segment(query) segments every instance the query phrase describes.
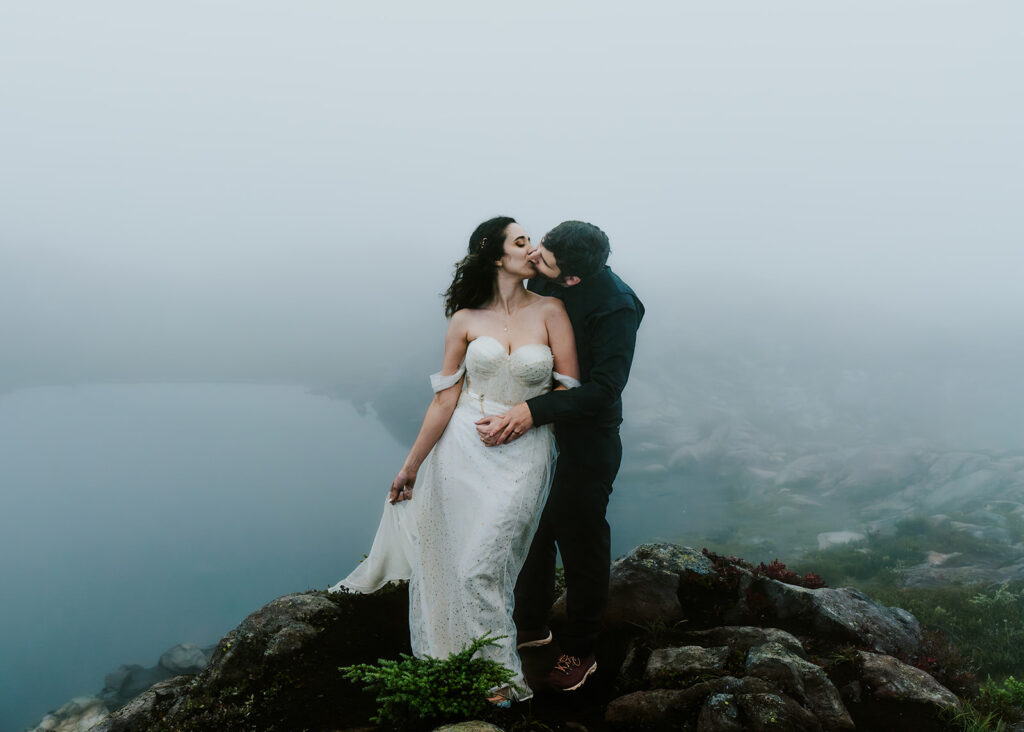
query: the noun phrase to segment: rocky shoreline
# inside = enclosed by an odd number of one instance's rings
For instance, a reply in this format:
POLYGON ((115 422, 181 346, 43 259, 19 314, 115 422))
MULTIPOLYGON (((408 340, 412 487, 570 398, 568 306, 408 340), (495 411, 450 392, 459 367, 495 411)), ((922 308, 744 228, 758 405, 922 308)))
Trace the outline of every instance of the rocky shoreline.
POLYGON ((101 723, 111 712, 121 708, 157 684, 175 677, 199 674, 208 664, 216 647, 200 648, 197 644, 185 643, 174 646, 162 654, 154 667, 144 667, 137 664, 123 665, 113 672, 105 676, 103 689, 95 696, 76 697, 59 708, 46 715, 31 732, 84 732, 101 723))
MULTIPOLYGON (((580 693, 556 695, 539 690, 533 702, 491 712, 483 722, 498 728, 565 730, 689 729, 704 732, 773 729, 798 730, 895 729, 909 724, 921 731, 953 729, 948 721, 970 689, 934 663, 935 642, 909 612, 882 606, 855 589, 800 586, 816 582, 678 545, 652 544, 638 547, 613 563, 611 599, 598 657, 599 671, 580 693)), ((155 667, 178 674, 162 679, 111 713, 100 711, 104 699, 72 701, 59 724, 41 724, 36 730, 123 732, 130 730, 373 730, 374 699, 342 678, 337 667, 408 653, 407 591, 399 584, 368 596, 308 592, 284 596, 255 611, 218 643, 207 666, 197 668, 204 651, 185 645, 155 667)), ((107 676, 106 700, 116 687, 122 698, 147 677, 137 669, 107 676)), ((542 671, 557 648, 524 652, 524 666, 531 679, 542 671)), ((564 618, 564 599, 555 606, 555 629, 564 618)))

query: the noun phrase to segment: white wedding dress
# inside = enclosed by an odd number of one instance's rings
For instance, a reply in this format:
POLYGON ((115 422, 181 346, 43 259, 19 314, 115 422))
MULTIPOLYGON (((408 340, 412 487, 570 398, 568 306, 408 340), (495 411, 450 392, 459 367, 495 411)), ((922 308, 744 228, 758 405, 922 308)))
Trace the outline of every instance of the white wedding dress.
POLYGON ((442 658, 457 652, 481 635, 504 636, 497 647, 485 647, 480 655, 500 662, 515 672, 513 683, 521 688, 517 700, 531 698, 515 646, 515 629, 512 618, 515 582, 523 565, 549 491, 556 453, 551 425, 535 428, 509 444, 489 448, 481 442, 474 423, 483 416, 503 413, 513 405, 551 390, 554 380, 572 388, 580 383, 554 372, 551 348, 537 343, 518 347, 510 355, 498 340, 486 336, 470 341, 463 366, 454 374, 430 376, 434 392, 451 387, 466 373, 461 395, 445 431, 419 469, 412 500, 386 506, 368 558, 329 591, 375 592, 390 581, 409 579, 411 644, 414 655, 442 658))

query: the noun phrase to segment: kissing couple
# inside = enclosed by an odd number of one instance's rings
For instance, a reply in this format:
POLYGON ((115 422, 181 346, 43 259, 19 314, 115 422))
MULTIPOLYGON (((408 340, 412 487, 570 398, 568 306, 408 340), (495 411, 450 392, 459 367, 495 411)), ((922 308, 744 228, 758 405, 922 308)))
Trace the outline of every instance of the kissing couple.
POLYGON ((552 689, 578 689, 597 668, 594 650, 607 602, 611 536, 605 513, 622 452, 618 429, 623 416, 620 395, 627 381, 644 305, 607 265, 609 238, 594 224, 570 220, 557 225, 535 247, 521 225, 509 217, 497 217, 481 223, 470 236, 467 256, 456 264, 454 278, 444 297, 448 321, 442 370, 430 377, 434 395, 412 449, 391 485, 381 522, 367 559, 329 591, 371 593, 396 580, 409 579, 409 622, 413 655, 446 658, 486 633, 504 638, 478 652, 514 671, 511 685, 492 690, 492 703, 528 700, 533 694, 522 672, 518 648, 552 643, 548 620, 554 598, 556 546, 561 555, 566 581, 568 622, 557 638, 562 654, 544 684, 552 689))

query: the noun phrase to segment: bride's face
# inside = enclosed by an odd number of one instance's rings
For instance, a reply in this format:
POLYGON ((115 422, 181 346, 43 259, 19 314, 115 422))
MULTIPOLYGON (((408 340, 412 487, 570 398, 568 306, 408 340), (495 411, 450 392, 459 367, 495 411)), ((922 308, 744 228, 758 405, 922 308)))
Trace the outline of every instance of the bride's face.
POLYGON ((523 228, 517 223, 511 223, 505 230, 504 253, 499 263, 500 268, 511 274, 524 278, 531 278, 536 275, 537 271, 529 256, 532 250, 530 239, 523 228))

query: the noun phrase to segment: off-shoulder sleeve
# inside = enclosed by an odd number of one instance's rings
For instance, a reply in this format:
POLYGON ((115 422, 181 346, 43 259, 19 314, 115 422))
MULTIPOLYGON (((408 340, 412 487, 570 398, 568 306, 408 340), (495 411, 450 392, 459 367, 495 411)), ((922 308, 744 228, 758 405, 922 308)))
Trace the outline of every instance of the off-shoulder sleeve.
POLYGON ((555 381, 569 389, 572 389, 581 386, 581 382, 571 377, 553 371, 552 375, 555 381))
POLYGON ((461 364, 455 373, 448 375, 444 375, 440 372, 430 375, 431 387, 435 393, 445 390, 456 384, 462 377, 465 372, 465 365, 461 364))

